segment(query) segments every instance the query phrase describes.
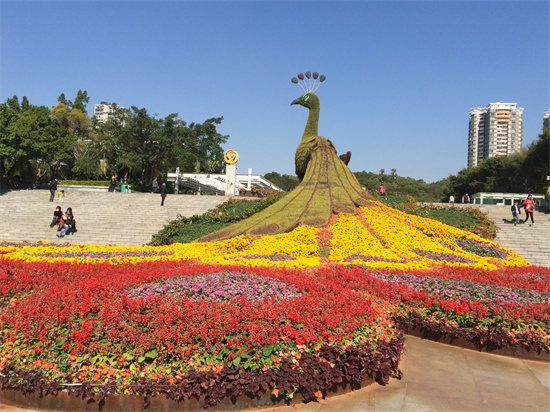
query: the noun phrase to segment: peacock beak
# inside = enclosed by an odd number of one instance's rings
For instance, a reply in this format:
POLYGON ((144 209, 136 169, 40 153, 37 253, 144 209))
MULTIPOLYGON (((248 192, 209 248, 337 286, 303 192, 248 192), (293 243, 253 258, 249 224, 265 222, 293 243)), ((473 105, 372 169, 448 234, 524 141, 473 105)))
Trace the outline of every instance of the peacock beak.
POLYGON ((294 100, 291 102, 291 105, 300 104, 300 98, 298 98, 294 100))

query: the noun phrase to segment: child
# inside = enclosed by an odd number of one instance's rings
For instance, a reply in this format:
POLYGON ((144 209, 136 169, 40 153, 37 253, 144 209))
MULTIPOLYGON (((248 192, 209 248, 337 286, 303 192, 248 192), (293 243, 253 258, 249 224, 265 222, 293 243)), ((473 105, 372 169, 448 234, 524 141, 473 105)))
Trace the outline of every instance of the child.
POLYGON ((513 217, 513 223, 515 227, 518 222, 519 224, 519 218, 520 210, 518 206, 518 201, 515 201, 514 205, 511 206, 511 210, 513 217))
POLYGON ((59 201, 61 202, 65 201, 64 200, 65 195, 64 190, 61 190, 58 194, 59 201))

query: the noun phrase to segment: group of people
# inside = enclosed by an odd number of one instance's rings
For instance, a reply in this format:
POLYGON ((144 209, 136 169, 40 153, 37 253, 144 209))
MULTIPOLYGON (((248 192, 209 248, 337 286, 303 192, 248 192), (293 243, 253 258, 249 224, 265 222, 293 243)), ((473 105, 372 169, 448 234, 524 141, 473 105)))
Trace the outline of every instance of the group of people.
MULTIPOLYGON (((514 226, 518 223, 520 223, 519 215, 521 214, 521 208, 525 209, 526 216, 525 220, 521 223, 526 223, 530 217, 531 221, 530 226, 535 225, 534 220, 533 214, 535 206, 535 201, 530 193, 527 198, 519 206, 519 201, 515 201, 511 207, 511 211, 513 216, 513 220, 514 226)), ((470 197, 467 192, 462 199, 462 203, 470 203, 470 197)), ((449 199, 449 204, 454 204, 454 197, 451 195, 449 199)))
MULTIPOLYGON (((462 198, 462 203, 467 204, 469 204, 471 199, 468 193, 466 193, 462 198)), ((449 200, 449 204, 453 204, 455 203, 455 199, 453 195, 450 195, 449 200)))
POLYGON ((533 214, 535 205, 535 201, 530 193, 527 198, 523 202, 521 206, 519 205, 517 199, 511 207, 511 211, 513 216, 513 223, 515 227, 517 223, 520 223, 519 216, 521 213, 521 208, 524 208, 526 215, 526 217, 523 222, 524 223, 528 222, 529 218, 531 219, 531 223, 529 225, 535 225, 533 214))
POLYGON ((62 212, 61 206, 57 206, 55 210, 53 215, 53 219, 50 225, 50 228, 56 227, 59 233, 55 235, 59 238, 63 237, 67 234, 73 234, 77 232, 75 219, 71 207, 67 208, 66 212, 62 212))
MULTIPOLYGON (((55 235, 59 238, 63 237, 68 234, 73 234, 77 232, 75 219, 72 210, 73 209, 69 207, 64 213, 59 205, 57 206, 54 212, 52 221, 50 225, 50 228, 57 227, 58 233, 55 235)), ((52 179, 48 185, 50 192, 50 202, 54 202, 55 195, 58 188, 58 179, 52 179)), ((168 193, 168 189, 165 182, 163 183, 160 189, 161 199, 161 206, 163 206, 168 193)), ((114 175, 110 181, 109 192, 114 192, 116 187, 116 179, 114 175)), ((152 185, 153 189, 153 193, 157 193, 159 189, 159 186, 157 178, 155 178, 152 185)), ((62 202, 65 194, 64 191, 60 191, 58 200, 62 202)))

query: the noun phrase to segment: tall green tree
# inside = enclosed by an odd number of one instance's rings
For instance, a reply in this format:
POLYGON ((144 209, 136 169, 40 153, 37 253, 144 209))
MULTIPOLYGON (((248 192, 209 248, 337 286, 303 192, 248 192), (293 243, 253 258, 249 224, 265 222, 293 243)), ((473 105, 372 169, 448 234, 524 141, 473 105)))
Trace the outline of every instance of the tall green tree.
POLYGON ((63 92, 58 97, 58 102, 63 104, 68 107, 68 110, 76 109, 87 114, 86 106, 89 102, 90 98, 88 96, 87 91, 83 91, 79 89, 76 97, 74 103, 66 98, 63 92))
POLYGON ((162 176, 169 171, 180 167, 181 172, 192 172, 197 170, 202 173, 210 173, 219 172, 222 167, 223 151, 221 144, 227 142, 228 136, 224 136, 217 132, 216 125, 221 123, 224 118, 214 118, 206 120, 203 124, 191 123, 189 126, 175 114, 171 114, 162 119, 158 119, 148 114, 146 109, 133 106, 129 110, 121 109, 114 112, 112 118, 100 128, 107 137, 110 163, 114 172, 121 175, 128 173, 132 182, 146 186, 157 176, 162 176))
POLYGON ((56 176, 62 163, 72 160, 75 139, 66 132, 65 128, 50 116, 50 111, 47 107, 31 105, 24 96, 20 105, 18 99, 16 95, 0 106, 0 119, 2 130, 0 142, 0 149, 2 176, 2 182, 16 184, 23 181, 37 182, 47 175, 56 176))

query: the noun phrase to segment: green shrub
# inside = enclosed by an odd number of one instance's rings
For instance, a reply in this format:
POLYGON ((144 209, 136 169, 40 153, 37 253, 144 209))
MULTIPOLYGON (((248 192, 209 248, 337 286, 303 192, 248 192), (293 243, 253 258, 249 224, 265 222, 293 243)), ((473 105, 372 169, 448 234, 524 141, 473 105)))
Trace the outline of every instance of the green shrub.
POLYGON ((166 225, 160 232, 153 236, 152 240, 149 244, 155 246, 176 243, 188 243, 193 241, 204 235, 215 232, 233 223, 243 220, 264 209, 271 205, 284 196, 282 193, 281 195, 256 201, 240 200, 231 199, 212 210, 202 215, 196 215, 189 218, 180 216, 175 220, 166 225))
MULTIPOLYGON (((57 183, 60 185, 71 185, 92 186, 109 186, 110 184, 110 180, 88 181, 66 180, 61 180, 57 183)), ((117 182, 117 186, 121 186, 119 182, 117 182)))
POLYGON ((496 237, 497 231, 496 225, 490 220, 486 216, 483 212, 476 208, 470 208, 466 209, 449 206, 435 206, 428 204, 419 205, 412 196, 399 193, 388 193, 385 195, 374 194, 379 201, 406 213, 418 216, 426 217, 454 227, 474 233, 484 238, 493 239, 496 237))

